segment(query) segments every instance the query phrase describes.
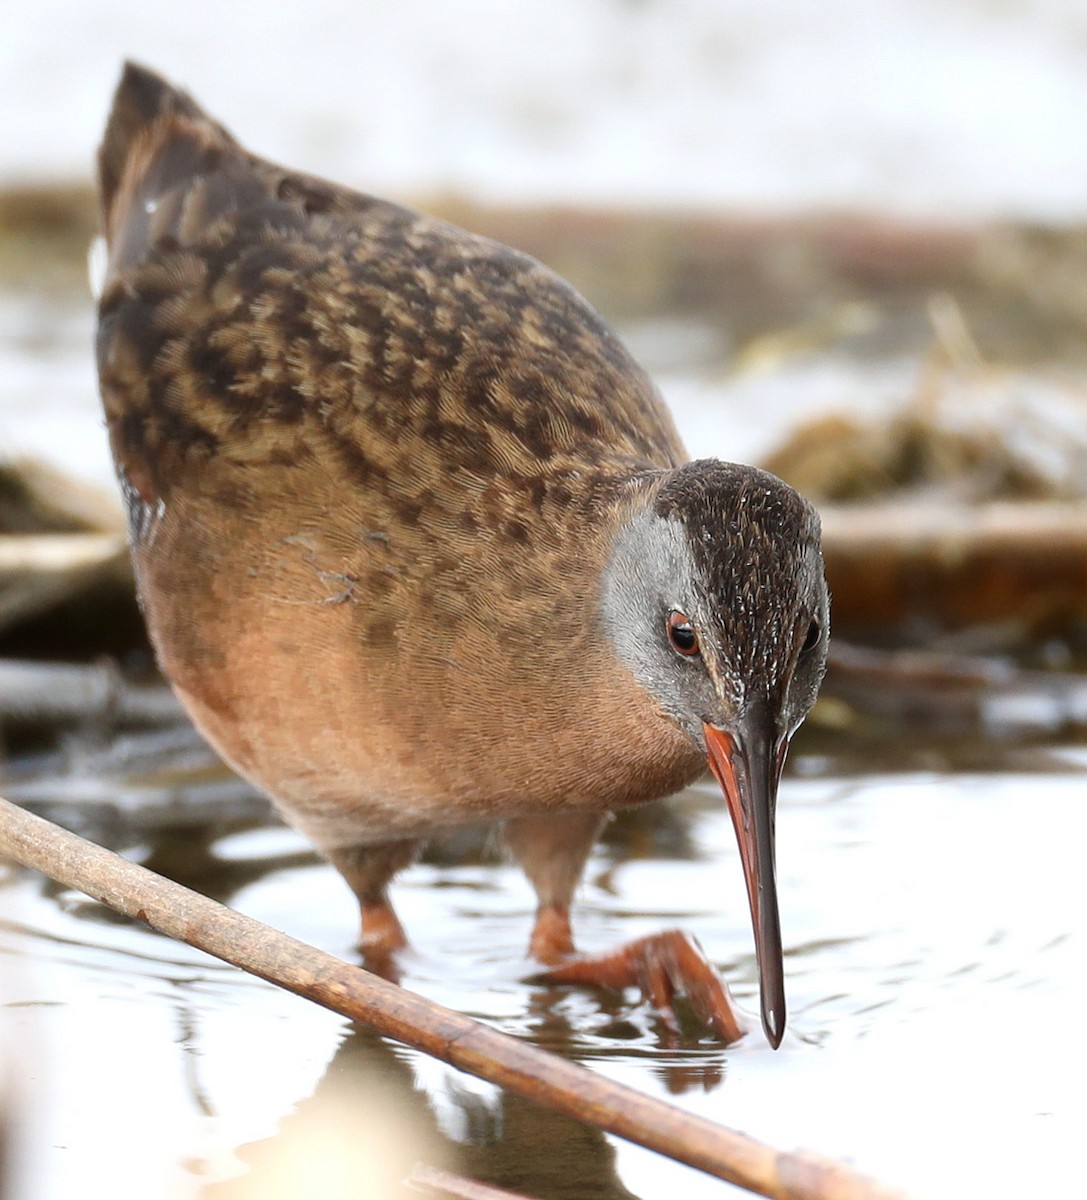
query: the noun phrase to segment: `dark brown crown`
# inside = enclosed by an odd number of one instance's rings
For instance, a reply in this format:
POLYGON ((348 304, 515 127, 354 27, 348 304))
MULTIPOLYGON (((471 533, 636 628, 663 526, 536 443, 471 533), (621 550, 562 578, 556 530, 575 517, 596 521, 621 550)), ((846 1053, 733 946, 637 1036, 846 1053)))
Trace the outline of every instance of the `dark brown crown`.
POLYGON ((713 460, 697 460, 672 471, 654 500, 657 514, 678 521, 686 531, 705 608, 704 618, 712 623, 737 675, 750 683, 780 679, 794 647, 797 627, 820 614, 801 610, 821 599, 817 585, 821 582, 820 527, 817 512, 798 492, 779 478, 758 468, 713 460))

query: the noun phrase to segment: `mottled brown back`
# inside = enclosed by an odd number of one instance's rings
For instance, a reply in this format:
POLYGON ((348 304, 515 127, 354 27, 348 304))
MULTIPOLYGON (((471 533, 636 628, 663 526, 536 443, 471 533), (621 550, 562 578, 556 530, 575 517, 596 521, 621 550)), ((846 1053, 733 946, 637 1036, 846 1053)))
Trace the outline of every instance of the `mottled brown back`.
POLYGON ((462 473, 478 481, 503 478, 530 488, 573 463, 660 466, 683 460, 675 431, 649 380, 598 316, 569 286, 528 256, 394 205, 283 170, 246 153, 188 98, 141 68, 129 67, 122 80, 100 158, 106 225, 111 247, 109 280, 100 307, 99 354, 112 439, 121 457, 157 495, 166 496, 177 471, 211 453, 260 457, 260 430, 274 424, 289 430, 310 421, 323 428, 363 486, 402 489, 390 476, 427 474, 421 450, 440 465, 447 488, 462 473), (190 391, 204 398, 199 415, 184 400, 190 391))

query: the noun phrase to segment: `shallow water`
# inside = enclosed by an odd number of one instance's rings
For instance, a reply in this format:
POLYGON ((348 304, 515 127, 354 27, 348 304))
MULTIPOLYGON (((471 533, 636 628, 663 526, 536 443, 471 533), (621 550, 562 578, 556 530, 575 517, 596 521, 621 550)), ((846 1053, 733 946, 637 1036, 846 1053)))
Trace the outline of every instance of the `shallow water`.
MULTIPOLYGON (((680 1049, 662 1050, 652 1014, 638 998, 528 987, 518 979, 531 913, 530 889, 507 865, 417 865, 398 882, 395 901, 415 941, 403 983, 424 995, 786 1149, 802 1146, 849 1158, 861 1168, 927 1196, 1062 1194, 1074 1172, 1073 1133, 1085 1117, 1073 998, 1083 980, 1084 910, 1080 869, 1083 750, 1050 751, 1035 772, 844 774, 823 757, 802 753, 783 789, 779 813, 779 868, 791 1020, 786 1040, 776 1054, 757 1035, 726 1051, 690 1029, 680 1049)), ((89 900, 13 871, 0 888, 3 1035, 15 1048, 26 1104, 21 1200, 99 1194, 230 1197, 291 1195, 292 1170, 313 1180, 312 1153, 354 1194, 388 1195, 415 1159, 441 1164, 539 1197, 657 1197, 679 1187, 689 1196, 720 1195, 724 1185, 532 1107, 168 940, 109 915, 89 900), (359 1156, 385 1162, 386 1182, 361 1182, 359 1156)), ((576 923, 584 949, 601 949, 664 926, 679 925, 698 936, 748 1010, 755 1007, 754 960, 733 833, 722 806, 707 784, 674 801, 681 833, 638 857, 628 836, 599 850, 587 874, 576 923)), ((339 878, 286 829, 264 828, 222 837, 211 850, 226 866, 211 889, 248 914, 350 959, 354 907, 339 878)))

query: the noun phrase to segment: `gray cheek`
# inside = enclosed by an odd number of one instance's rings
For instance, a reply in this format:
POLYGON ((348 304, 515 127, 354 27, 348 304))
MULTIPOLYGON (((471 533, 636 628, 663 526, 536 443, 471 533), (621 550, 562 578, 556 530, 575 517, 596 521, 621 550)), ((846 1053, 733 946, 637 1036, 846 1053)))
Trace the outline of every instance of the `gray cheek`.
POLYGON ((665 648, 663 622, 668 606, 690 604, 693 593, 693 567, 679 525, 644 510, 639 513, 619 532, 603 578, 601 597, 602 619, 619 656, 636 673, 665 648))
POLYGON ((704 669, 699 665, 691 664, 691 671, 682 682, 684 697, 684 718, 679 722, 700 749, 704 749, 704 735, 702 727, 704 721, 719 723, 723 718, 720 702, 709 678, 704 669))
POLYGON ((644 684, 657 701, 663 712, 679 726, 701 748, 703 739, 702 724, 705 719, 715 719, 716 702, 712 685, 700 661, 683 659, 666 647, 647 666, 644 684))
POLYGON ((682 530, 677 523, 642 511, 620 532, 602 582, 601 618, 619 659, 660 706, 661 710, 700 744, 700 715, 712 701, 712 688, 700 662, 683 661, 667 644, 664 622, 669 607, 690 608, 694 602, 693 567, 682 530))

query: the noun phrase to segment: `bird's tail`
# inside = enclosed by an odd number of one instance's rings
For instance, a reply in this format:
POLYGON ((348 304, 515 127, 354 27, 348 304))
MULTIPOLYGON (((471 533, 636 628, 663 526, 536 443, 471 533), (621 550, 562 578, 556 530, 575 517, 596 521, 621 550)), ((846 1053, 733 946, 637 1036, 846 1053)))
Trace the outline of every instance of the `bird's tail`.
POLYGON ((130 61, 125 64, 115 95, 103 140, 98 153, 99 177, 103 207, 108 213, 118 196, 130 159, 146 153, 150 143, 160 140, 162 133, 187 126, 202 129, 205 141, 221 140, 234 145, 233 137, 210 118, 188 95, 145 67, 130 61))
POLYGON ((221 126, 210 118, 187 94, 146 68, 128 61, 117 88, 98 159, 101 211, 109 253, 110 274, 142 257, 149 243, 168 234, 184 245, 187 231, 203 225, 236 202, 236 190, 224 177, 218 188, 205 185, 219 174, 225 158, 247 157, 233 137, 221 126), (193 212, 193 183, 203 181, 198 212, 193 212))

